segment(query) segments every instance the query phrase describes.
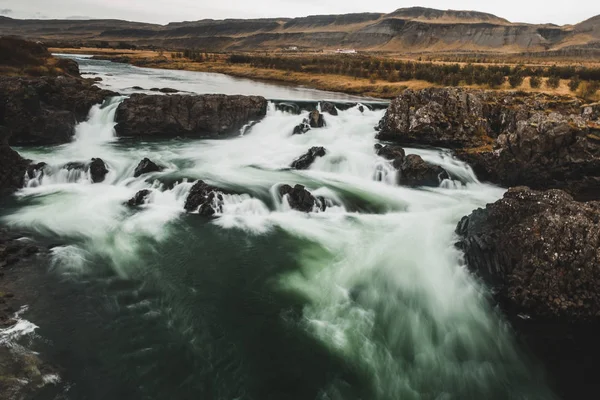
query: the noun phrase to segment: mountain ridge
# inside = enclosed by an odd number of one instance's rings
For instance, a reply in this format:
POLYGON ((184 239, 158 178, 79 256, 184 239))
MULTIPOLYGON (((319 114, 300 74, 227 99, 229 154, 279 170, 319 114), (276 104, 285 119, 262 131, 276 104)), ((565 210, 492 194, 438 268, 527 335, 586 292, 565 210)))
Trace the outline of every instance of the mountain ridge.
POLYGON ((566 25, 514 23, 491 14, 475 11, 451 10, 439 10, 422 7, 399 8, 391 13, 360 13, 333 15, 311 15, 297 18, 215 19, 175 22, 164 25, 118 20, 22 20, 0 17, 0 35, 12 35, 37 40, 66 42, 93 45, 99 42, 124 42, 143 47, 163 47, 173 49, 195 48, 210 51, 265 51, 292 48, 310 51, 331 50, 346 48, 367 51, 402 52, 493 51, 506 53, 556 51, 573 48, 596 48, 600 46, 600 15, 574 25, 566 25))

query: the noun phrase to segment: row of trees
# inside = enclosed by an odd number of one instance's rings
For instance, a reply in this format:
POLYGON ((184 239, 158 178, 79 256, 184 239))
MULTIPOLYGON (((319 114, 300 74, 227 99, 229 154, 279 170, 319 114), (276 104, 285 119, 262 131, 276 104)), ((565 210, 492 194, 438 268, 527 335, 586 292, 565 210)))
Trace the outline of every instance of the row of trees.
POLYGON ((484 85, 494 88, 502 85, 507 81, 514 88, 521 87, 526 77, 530 77, 530 86, 537 89, 542 86, 543 78, 547 78, 545 83, 548 88, 558 88, 562 79, 570 81, 569 86, 574 92, 578 89, 582 81, 600 82, 600 68, 589 68, 569 66, 536 67, 497 65, 452 64, 442 63, 404 61, 384 59, 374 57, 340 56, 318 56, 308 57, 296 56, 292 57, 251 55, 245 54, 234 54, 229 57, 228 62, 235 64, 249 64, 254 67, 283 70, 288 71, 345 75, 357 78, 367 78, 373 81, 380 80, 392 82, 415 80, 422 80, 432 83, 449 86, 470 85, 484 85))

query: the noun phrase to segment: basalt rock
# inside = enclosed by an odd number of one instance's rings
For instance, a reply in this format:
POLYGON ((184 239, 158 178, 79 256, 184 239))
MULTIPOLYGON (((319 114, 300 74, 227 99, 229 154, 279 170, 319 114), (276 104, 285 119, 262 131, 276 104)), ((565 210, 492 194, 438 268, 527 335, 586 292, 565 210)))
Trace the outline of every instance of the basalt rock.
POLYGON ((319 105, 321 105, 321 111, 324 113, 328 113, 331 115, 336 116, 338 115, 338 111, 336 107, 333 103, 327 102, 323 102, 319 105))
POLYGON ((93 183, 99 183, 104 181, 107 173, 109 172, 106 165, 102 159, 98 158, 93 158, 91 162, 88 167, 90 172, 91 179, 93 183))
POLYGON ((74 77, 61 76, 57 77, 26 78, 14 77, 0 77, 0 126, 4 126, 9 145, 42 145, 67 143, 72 139, 75 125, 79 122, 84 121, 93 105, 101 103, 107 98, 117 94, 97 88, 91 81, 74 77))
POLYGON ((502 200, 475 211, 460 222, 457 231, 461 238, 458 246, 464 250, 467 264, 487 282, 496 289, 496 297, 510 314, 525 314, 531 317, 558 321, 563 320, 576 322, 589 321, 600 321, 600 223, 600 202, 578 202, 562 190, 534 191, 525 187, 509 189, 502 200))
POLYGON ((134 172, 134 177, 138 177, 144 174, 161 171, 165 168, 156 164, 148 158, 145 158, 139 163, 134 172))
POLYGON ((34 164, 30 164, 27 168, 26 172, 28 180, 29 179, 34 179, 39 173, 42 178, 44 173, 44 169, 47 165, 48 164, 44 162, 39 162, 41 163, 34 164))
POLYGON ((421 186, 426 186, 435 187, 439 186, 442 181, 450 177, 442 167, 427 163, 420 156, 412 154, 404 157, 398 169, 399 169, 398 184, 412 187, 421 186))
POLYGON ((310 112, 309 117, 309 121, 308 121, 311 128, 321 128, 325 125, 325 121, 323 116, 319 111, 315 110, 314 110, 310 112))
POLYGON ((304 186, 297 184, 293 188, 288 184, 280 186, 279 193, 282 197, 287 196, 288 203, 292 209, 303 212, 312 212, 316 207, 322 211, 326 210, 326 204, 324 198, 315 198, 304 186))
POLYGON ((581 101, 570 97, 506 92, 493 92, 455 88, 435 88, 418 91, 408 90, 392 102, 385 116, 379 124, 379 138, 399 143, 461 148, 457 152, 458 157, 470 163, 480 178, 505 186, 526 185, 536 189, 558 188, 566 190, 581 200, 600 198, 600 108, 596 104, 582 105, 581 101))
POLYGON ((376 144, 375 148, 377 155, 386 159, 393 161, 393 165, 396 169, 400 169, 404 160, 406 155, 404 149, 398 146, 383 146, 380 144, 376 144))
POLYGON ((169 138, 182 136, 197 137, 220 136, 236 132, 245 125, 252 121, 258 120, 266 115, 267 105, 267 100, 262 97, 254 96, 199 95, 174 95, 166 96, 138 94, 134 94, 119 105, 116 115, 117 124, 115 128, 118 136, 137 137, 165 137, 169 138))
POLYGON ((143 205, 148 197, 152 192, 151 190, 145 189, 136 193, 134 197, 127 202, 127 206, 134 207, 138 206, 143 205))
POLYGON ((2 136, 2 132, 0 130, 0 195, 11 193, 23 186, 25 176, 25 172, 29 164, 29 162, 21 157, 18 152, 10 148, 6 141, 7 138, 2 136))
POLYGON ((188 196, 184 207, 186 211, 191 212, 198 211, 199 214, 203 216, 210 217, 218 212, 222 212, 223 200, 223 193, 218 189, 207 184, 203 181, 199 180, 192 187, 188 196))
POLYGON ((304 134, 304 133, 308 132, 311 128, 311 127, 308 120, 305 119, 303 122, 295 127, 294 128, 292 135, 304 134))
POLYGON ((291 164, 291 168, 299 170, 305 170, 309 168, 313 164, 317 157, 322 157, 326 155, 326 150, 322 147, 311 147, 308 152, 296 160, 291 164))

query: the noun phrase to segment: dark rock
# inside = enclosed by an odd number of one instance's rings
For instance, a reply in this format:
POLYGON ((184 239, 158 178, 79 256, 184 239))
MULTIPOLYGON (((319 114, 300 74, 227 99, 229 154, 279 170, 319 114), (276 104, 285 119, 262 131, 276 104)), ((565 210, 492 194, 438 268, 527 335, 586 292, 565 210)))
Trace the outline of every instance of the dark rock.
POLYGON ((439 186, 442 181, 449 178, 449 176, 445 170, 439 166, 433 165, 426 162, 418 155, 407 155, 403 160, 399 167, 399 184, 409 186, 428 186, 435 187, 439 186))
POLYGON ((319 111, 315 110, 310 112, 308 119, 309 119, 309 124, 311 128, 320 128, 324 126, 325 126, 325 121, 323 116, 319 111))
POLYGON ((70 162, 66 164, 61 168, 71 171, 72 170, 85 170, 86 168, 86 164, 82 162, 70 162))
POLYGON ((134 86, 130 89, 137 90, 145 90, 145 89, 139 86, 134 86))
POLYGON ((325 211, 326 205, 324 199, 316 199, 304 186, 297 184, 293 188, 288 184, 280 186, 279 193, 282 197, 287 195, 288 202, 291 208, 303 212, 312 212, 316 205, 321 211, 325 211))
POLYGON ((311 129, 310 125, 307 120, 304 120, 303 122, 295 127, 294 128, 292 135, 303 134, 307 132, 311 129))
POLYGON ((593 124, 579 116, 572 115, 566 116, 556 113, 536 112, 527 119, 518 122, 514 131, 500 134, 494 144, 494 149, 485 149, 481 151, 473 151, 465 150, 457 152, 458 157, 470 163, 480 178, 506 186, 526 185, 534 189, 542 189, 557 188, 566 190, 580 200, 600 199, 600 127, 596 131, 593 124))
POLYGON ((338 111, 336 107, 333 103, 327 102, 322 102, 321 105, 321 111, 324 113, 328 113, 331 115, 336 116, 338 115, 338 111))
POLYGON ((158 165, 153 162, 149 159, 148 158, 144 158, 138 165, 135 170, 134 173, 134 177, 138 177, 144 174, 161 171, 165 168, 163 167, 158 165))
POLYGON ((137 192, 135 196, 127 202, 127 206, 134 207, 139 206, 144 204, 147 198, 152 192, 151 190, 145 189, 137 192))
POLYGON ((21 157, 16 151, 9 147, 6 136, 2 136, 2 132, 0 129, 0 195, 11 193, 22 187, 24 182, 26 169, 28 168, 29 162, 21 157))
POLYGON ((526 314, 536 318, 576 321, 600 320, 600 240, 600 202, 581 203, 573 200, 571 196, 561 190, 535 191, 525 187, 509 189, 502 200, 474 212, 460 222, 456 232, 462 237, 459 246, 464 250, 466 260, 470 268, 496 289, 496 297, 511 314, 526 314))
POLYGON ((276 106, 277 110, 290 113, 293 114, 300 114, 300 108, 297 104, 293 103, 289 103, 283 102, 282 103, 278 103, 276 106))
POLYGON ((361 105, 358 107, 358 110, 362 113, 364 113, 364 107, 365 106, 361 105))
POLYGON ((322 157, 326 155, 326 150, 322 147, 311 147, 308 152, 296 160, 291 164, 291 168, 299 170, 304 170, 309 168, 316 159, 318 157, 322 157))
POLYGON ((403 148, 396 146, 383 146, 376 143, 375 148, 378 156, 382 157, 388 160, 395 160, 395 165, 398 164, 397 169, 399 166, 404 160, 405 156, 406 156, 405 151, 403 148))
POLYGON ((107 173, 109 172, 103 160, 99 158, 93 158, 91 163, 89 164, 89 168, 91 179, 93 183, 98 183, 103 182, 107 173))
POLYGON ((408 90, 391 102, 387 111, 379 126, 378 138, 382 140, 395 141, 402 144, 418 144, 448 147, 476 147, 485 144, 485 137, 487 133, 486 121, 484 117, 484 101, 481 97, 482 92, 468 91, 456 88, 434 88, 418 91, 408 90))
POLYGON ((30 164, 27 168, 27 169, 26 173, 28 178, 31 179, 35 178, 37 172, 41 172, 42 177, 44 168, 48 165, 44 162, 39 162, 41 163, 34 164, 30 164))
POLYGON ((223 198, 223 193, 218 189, 207 184, 199 179, 192 187, 188 196, 184 207, 186 211, 191 212, 198 211, 200 215, 209 217, 218 212, 222 212, 223 198))
POLYGON ((159 91, 159 92, 167 94, 177 93, 181 91, 171 88, 161 88, 159 91))
POLYGON ((92 79, 94 82, 100 82, 104 80, 100 77, 96 77, 92 79))
POLYGON ((115 93, 103 90, 97 87, 89 80, 65 76, 33 78, 23 78, 2 76, 0 80, 0 125, 5 127, 9 145, 39 145, 67 143, 71 141, 76 123, 85 120, 92 106, 101 103, 108 97, 116 95, 115 93))
POLYGON ((218 136, 236 132, 251 121, 260 119, 266 115, 267 100, 257 96, 196 95, 173 95, 169 96, 134 94, 119 105, 116 115, 117 124, 115 128, 118 136, 145 137, 180 137, 188 136, 195 137, 218 136))

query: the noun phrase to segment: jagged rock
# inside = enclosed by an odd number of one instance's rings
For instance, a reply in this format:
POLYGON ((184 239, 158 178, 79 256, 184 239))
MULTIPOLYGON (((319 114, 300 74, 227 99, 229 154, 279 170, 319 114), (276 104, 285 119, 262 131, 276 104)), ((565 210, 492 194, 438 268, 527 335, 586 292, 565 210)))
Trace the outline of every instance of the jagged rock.
POLYGON ((402 144, 422 144, 446 147, 475 147, 483 145, 486 134, 486 122, 484 118, 484 105, 479 92, 470 92, 456 88, 448 88, 440 89, 435 88, 418 91, 406 90, 403 94, 392 101, 384 117, 379 124, 379 132, 377 137, 382 140, 395 141, 402 144))
POLYGON ((7 143, 7 137, 5 137, 0 130, 0 195, 7 194, 12 192, 22 187, 24 182, 25 172, 28 166, 29 162, 21 157, 18 152, 9 147, 7 143))
POLYGON ((109 172, 103 160, 99 158, 93 158, 91 162, 88 167, 90 172, 91 179, 93 183, 98 183, 103 182, 107 173, 109 172))
POLYGON ((279 193, 282 197, 287 195, 287 200, 291 208, 303 212, 312 212, 316 205, 321 211, 325 211, 326 204, 323 198, 318 199, 313 196, 304 186, 297 184, 293 188, 288 184, 280 186, 279 193))
POLYGON ((105 90, 101 90, 88 80, 67 76, 32 78, 23 78, 2 76, 0 80, 0 124, 6 128, 6 133, 9 145, 41 145, 66 143, 71 141, 76 123, 85 120, 92 106, 101 103, 107 98, 117 94, 105 90))
POLYGON ((144 174, 162 171, 164 168, 156 164, 148 158, 144 158, 138 165, 135 170, 134 173, 134 177, 138 177, 144 174))
POLYGON ((307 132, 311 129, 309 122, 305 119, 303 122, 295 127, 294 128, 292 135, 303 134, 307 132))
POLYGON ((322 102, 321 105, 321 111, 324 113, 328 113, 331 115, 336 116, 338 115, 338 111, 336 107, 333 103, 327 102, 322 102))
POLYGON ((139 206, 144 204, 147 198, 152 192, 151 190, 145 189, 137 192, 135 196, 126 203, 131 207, 134 207, 139 206))
POLYGON ((320 128, 324 126, 325 126, 325 121, 323 116, 319 111, 315 110, 314 110, 310 112, 309 117, 309 124, 311 128, 320 128))
POLYGON ((426 162, 418 155, 407 155, 403 160, 399 167, 399 184, 409 186, 428 186, 435 187, 439 186, 442 181, 450 177, 442 167, 430 164, 426 162))
POLYGON ((32 179, 36 177, 36 172, 41 172, 41 176, 43 176, 44 170, 48 163, 42 162, 39 163, 35 164, 30 164, 27 168, 26 172, 28 179, 32 179))
POLYGON ((119 105, 116 114, 117 125, 115 129, 118 136, 141 137, 201 137, 225 135, 236 132, 245 125, 252 121, 260 119, 266 115, 267 105, 267 100, 262 97, 254 96, 200 95, 173 95, 167 96, 138 94, 134 94, 119 105))
POLYGON ((222 192, 218 189, 207 184, 199 179, 192 187, 188 196, 184 207, 186 211, 191 212, 198 211, 200 215, 208 217, 212 216, 218 212, 222 212, 223 198, 222 192))
POLYGON ((291 168, 299 170, 304 170, 309 168, 316 159, 318 157, 322 157, 326 155, 326 150, 322 147, 311 147, 308 152, 296 160, 291 164, 291 168))
POLYGON ((560 190, 534 191, 525 187, 509 189, 502 200, 475 211, 460 222, 457 231, 461 238, 458 246, 464 250, 468 266, 496 289, 496 297, 511 314, 523 313, 535 318, 547 318, 555 320, 582 321, 600 319, 600 212, 600 202, 581 203, 573 200, 572 196, 560 190))

